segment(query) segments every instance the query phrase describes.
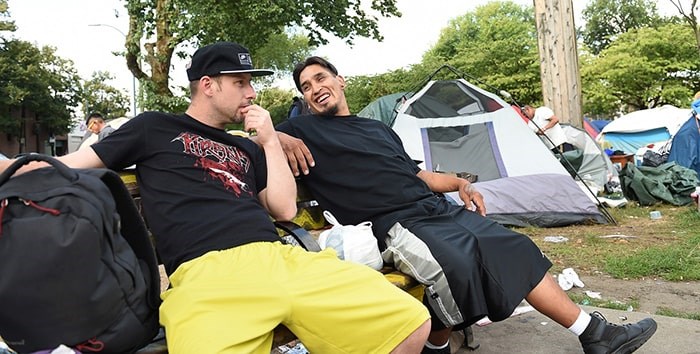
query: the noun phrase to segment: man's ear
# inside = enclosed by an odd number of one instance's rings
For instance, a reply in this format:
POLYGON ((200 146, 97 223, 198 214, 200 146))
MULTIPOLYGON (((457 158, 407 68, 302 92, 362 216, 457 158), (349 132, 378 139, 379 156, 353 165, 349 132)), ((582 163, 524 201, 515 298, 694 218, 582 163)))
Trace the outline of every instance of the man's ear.
POLYGON ((344 89, 346 85, 344 77, 341 75, 337 75, 337 79, 339 80, 341 89, 344 89))
POLYGON ((213 85, 215 81, 211 77, 207 76, 203 76, 203 77, 199 79, 200 90, 206 95, 211 97, 212 93, 213 85))

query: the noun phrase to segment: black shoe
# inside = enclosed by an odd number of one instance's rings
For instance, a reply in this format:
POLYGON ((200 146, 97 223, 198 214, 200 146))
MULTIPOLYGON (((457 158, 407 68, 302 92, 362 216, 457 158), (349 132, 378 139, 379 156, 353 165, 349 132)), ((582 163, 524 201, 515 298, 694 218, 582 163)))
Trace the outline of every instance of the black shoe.
POLYGON ((633 324, 618 325, 610 323, 598 312, 591 313, 591 321, 583 333, 578 337, 586 354, 610 353, 621 354, 632 353, 647 341, 655 332, 657 328, 656 322, 652 318, 647 318, 633 324))
POLYGON ((421 354, 451 354, 450 347, 448 344, 445 348, 437 349, 432 349, 427 347, 423 347, 421 354))

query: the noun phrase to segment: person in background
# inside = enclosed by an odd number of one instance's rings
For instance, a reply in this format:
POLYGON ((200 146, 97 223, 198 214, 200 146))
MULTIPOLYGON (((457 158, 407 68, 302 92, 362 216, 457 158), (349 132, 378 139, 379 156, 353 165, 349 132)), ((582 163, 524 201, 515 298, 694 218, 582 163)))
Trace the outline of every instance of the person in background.
POLYGON ((562 151, 563 147, 562 145, 566 142, 566 136, 562 128, 559 124, 559 120, 551 109, 545 106, 542 106, 536 109, 528 104, 521 108, 523 113, 530 120, 528 123, 528 127, 536 133, 547 147, 555 153, 562 151))
POLYGON ((97 112, 92 112, 88 117, 86 121, 87 126, 87 130, 94 134, 98 136, 97 140, 98 142, 102 140, 107 136, 116 130, 112 127, 107 124, 101 114, 97 112))
POLYGON ((654 334, 657 326, 653 319, 648 318, 636 323, 620 326, 609 323, 597 311, 590 315, 573 302, 547 272, 552 264, 530 238, 502 226, 484 217, 486 213, 483 197, 469 181, 453 176, 421 170, 405 151, 401 141, 391 128, 379 121, 351 115, 344 93, 346 82, 331 63, 321 57, 309 57, 294 68, 293 75, 297 89, 302 93, 314 115, 299 116, 279 124, 276 128, 293 173, 302 177, 322 208, 330 210, 342 224, 355 224, 367 220, 371 221, 384 259, 425 285, 424 302, 432 314, 432 330, 423 353, 449 354, 449 338, 451 331, 469 326, 485 316, 495 321, 507 319, 524 298, 539 311, 577 335, 585 353, 629 353, 641 346, 654 334), (453 205, 437 193, 457 191, 465 206, 453 205))

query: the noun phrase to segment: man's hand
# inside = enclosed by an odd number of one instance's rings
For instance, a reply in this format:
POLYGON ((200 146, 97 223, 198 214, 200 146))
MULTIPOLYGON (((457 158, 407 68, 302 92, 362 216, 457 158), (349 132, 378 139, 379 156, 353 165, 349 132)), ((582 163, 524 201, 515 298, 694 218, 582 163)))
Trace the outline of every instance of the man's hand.
POLYGON ((268 111, 257 105, 251 105, 240 110, 245 117, 244 122, 244 131, 257 136, 257 143, 264 148, 271 140, 276 138, 273 124, 268 111))
POLYGON ((476 190, 471 183, 464 183, 459 189, 459 195, 464 203, 464 207, 469 210, 473 210, 483 216, 487 215, 486 214, 486 210, 482 194, 476 190))
POLYGON ((311 153, 305 144, 302 140, 288 135, 286 133, 278 132, 278 137, 291 169, 294 176, 299 176, 300 171, 305 175, 309 174, 309 168, 315 166, 315 162, 311 153))
POLYGON ((463 201, 465 209, 474 211, 483 216, 487 215, 483 197, 472 185, 468 180, 447 174, 425 171, 427 170, 420 170, 417 175, 420 179, 424 181, 433 192, 444 193, 457 191, 461 200, 463 201))

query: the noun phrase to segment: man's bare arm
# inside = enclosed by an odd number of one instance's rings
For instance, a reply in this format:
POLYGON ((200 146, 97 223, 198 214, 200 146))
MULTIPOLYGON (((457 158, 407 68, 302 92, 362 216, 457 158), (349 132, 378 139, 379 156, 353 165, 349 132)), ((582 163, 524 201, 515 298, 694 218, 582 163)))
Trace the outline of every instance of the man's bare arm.
POLYGON ((464 203, 464 207, 471 210, 473 205, 476 212, 483 216, 487 215, 483 197, 472 185, 470 182, 465 179, 446 174, 431 172, 422 170, 416 175, 427 184, 432 191, 442 193, 458 191, 460 198, 464 203))
POLYGON ((544 131, 545 131, 551 128, 557 124, 559 123, 559 119, 554 115, 548 119, 548 123, 541 129, 544 131))
MULTIPOLYGON (((57 157, 56 159, 72 168, 103 168, 105 165, 92 148, 85 148, 69 154, 57 157)), ((47 166, 49 164, 42 162, 33 162, 24 166, 17 171, 16 174, 20 174, 39 168, 47 166)), ((0 161, 0 172, 6 170, 16 159, 6 160, 0 161)))
POLYGON ((286 160, 268 111, 257 105, 251 105, 242 110, 245 115, 244 127, 246 131, 256 130, 256 135, 253 140, 264 150, 267 167, 267 186, 259 193, 258 197, 262 204, 273 218, 277 220, 289 220, 296 215, 296 185, 290 169, 287 165, 286 160))
POLYGON ((309 174, 309 168, 314 167, 315 162, 311 153, 308 148, 302 140, 291 136, 282 132, 277 132, 282 148, 287 158, 288 163, 294 176, 299 176, 300 171, 305 175, 309 174))

